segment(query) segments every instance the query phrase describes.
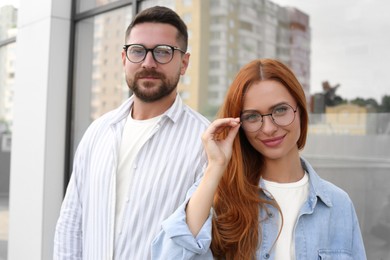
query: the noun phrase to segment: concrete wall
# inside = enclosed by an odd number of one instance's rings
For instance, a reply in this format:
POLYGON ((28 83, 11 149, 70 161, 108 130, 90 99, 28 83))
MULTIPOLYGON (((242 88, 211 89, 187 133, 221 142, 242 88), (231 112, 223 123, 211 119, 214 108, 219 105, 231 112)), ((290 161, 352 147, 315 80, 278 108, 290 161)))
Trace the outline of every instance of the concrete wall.
MULTIPOLYGON (((384 246, 384 241, 373 236, 371 229, 374 224, 378 221, 383 206, 387 201, 390 195, 389 182, 390 184, 390 135, 364 136, 311 135, 308 139, 307 145, 302 153, 305 158, 308 159, 321 177, 335 184, 345 190, 349 195, 354 203, 359 220, 366 248, 368 259, 390 259, 390 248, 384 246)), ((390 234, 388 236, 390 242, 390 234)))
POLYGON ((33 260, 41 260, 52 259, 54 230, 63 196, 67 92, 71 17, 71 1, 39 0, 20 0, 20 7, 18 13, 18 32, 16 46, 16 60, 14 104, 14 121, 12 137, 11 175, 10 186, 8 260, 26 259, 33 260))

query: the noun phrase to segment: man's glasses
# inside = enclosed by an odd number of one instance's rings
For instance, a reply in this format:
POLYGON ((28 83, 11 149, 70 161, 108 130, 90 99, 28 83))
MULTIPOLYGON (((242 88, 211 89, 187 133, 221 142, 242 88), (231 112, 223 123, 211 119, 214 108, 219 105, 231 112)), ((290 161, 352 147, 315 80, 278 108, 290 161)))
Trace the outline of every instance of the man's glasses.
POLYGON ((161 64, 165 64, 170 62, 173 59, 174 51, 177 50, 183 53, 185 53, 186 52, 177 47, 175 47, 168 45, 158 45, 153 48, 149 48, 149 49, 144 46, 140 44, 130 44, 128 45, 124 45, 123 48, 125 50, 127 59, 132 62, 135 63, 139 63, 145 60, 146 56, 149 51, 152 53, 153 59, 157 62, 161 64))
POLYGON ((258 131, 262 127, 263 121, 265 116, 271 116, 273 123, 281 127, 290 125, 294 120, 297 109, 294 110, 290 105, 286 104, 282 104, 273 108, 272 112, 268 114, 261 114, 256 111, 247 111, 241 114, 241 117, 240 117, 243 129, 248 132, 253 132, 258 131))

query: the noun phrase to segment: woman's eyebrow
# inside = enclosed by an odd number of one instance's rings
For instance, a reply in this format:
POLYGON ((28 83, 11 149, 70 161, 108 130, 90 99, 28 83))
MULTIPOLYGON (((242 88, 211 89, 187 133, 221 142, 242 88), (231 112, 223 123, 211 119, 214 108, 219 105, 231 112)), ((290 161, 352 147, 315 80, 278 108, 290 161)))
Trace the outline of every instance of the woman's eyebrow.
MULTIPOLYGON (((292 107, 292 104, 291 106, 288 102, 284 101, 281 101, 283 102, 279 102, 273 105, 268 108, 268 111, 272 111, 275 107, 282 105, 286 105, 286 104, 292 107)), ((261 114, 262 113, 258 110, 254 109, 245 109, 247 110, 242 110, 241 115, 242 113, 251 112, 256 112, 261 114)))

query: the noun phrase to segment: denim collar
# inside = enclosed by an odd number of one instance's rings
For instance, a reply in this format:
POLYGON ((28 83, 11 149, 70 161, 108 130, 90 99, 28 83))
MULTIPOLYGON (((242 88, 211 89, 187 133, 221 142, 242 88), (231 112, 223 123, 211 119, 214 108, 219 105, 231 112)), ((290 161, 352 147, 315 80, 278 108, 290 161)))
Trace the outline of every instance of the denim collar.
MULTIPOLYGON (((333 206, 332 202, 330 198, 330 194, 325 185, 325 181, 321 179, 315 171, 307 160, 302 157, 300 158, 303 169, 308 173, 309 177, 309 194, 307 202, 311 212, 315 207, 318 202, 318 199, 328 207, 332 207, 333 206)), ((260 181, 260 186, 265 196, 270 199, 273 199, 272 195, 265 189, 265 184, 263 178, 260 181)))

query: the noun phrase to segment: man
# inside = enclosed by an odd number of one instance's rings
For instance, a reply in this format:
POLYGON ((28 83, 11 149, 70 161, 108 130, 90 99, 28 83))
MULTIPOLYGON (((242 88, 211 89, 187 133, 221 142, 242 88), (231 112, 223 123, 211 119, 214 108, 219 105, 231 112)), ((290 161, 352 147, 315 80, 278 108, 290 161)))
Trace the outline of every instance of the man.
POLYGON ((54 252, 54 259, 150 259, 150 244, 161 228, 161 222, 169 216, 184 201, 186 192, 201 176, 206 160, 203 150, 200 136, 209 123, 205 118, 185 105, 177 93, 177 86, 180 76, 185 74, 189 61, 190 54, 186 53, 188 40, 187 27, 178 15, 168 8, 156 6, 143 11, 137 15, 126 31, 126 43, 122 52, 122 60, 128 86, 135 93, 124 104, 93 122, 81 140, 75 156, 73 170, 56 228, 54 252))

